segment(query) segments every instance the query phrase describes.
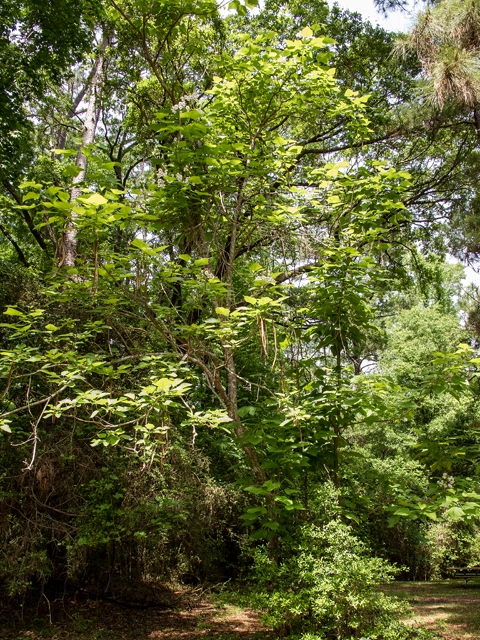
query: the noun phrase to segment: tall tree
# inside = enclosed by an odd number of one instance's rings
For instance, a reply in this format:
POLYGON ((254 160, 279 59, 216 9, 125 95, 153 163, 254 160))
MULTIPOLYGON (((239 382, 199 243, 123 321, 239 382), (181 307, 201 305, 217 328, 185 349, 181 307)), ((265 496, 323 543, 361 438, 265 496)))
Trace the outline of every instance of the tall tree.
POLYGON ((27 0, 19 2, 8 0, 2 3, 0 10, 0 146, 0 170, 2 180, 18 176, 18 164, 23 154, 29 153, 28 139, 32 126, 28 118, 28 111, 34 100, 42 98, 51 82, 59 82, 72 65, 80 61, 90 49, 95 18, 99 11, 98 3, 66 0, 53 0, 47 3, 27 0))
MULTIPOLYGON (((94 63, 90 77, 89 96, 83 126, 81 144, 77 154, 76 165, 79 173, 72 179, 71 202, 75 203, 82 190, 77 186, 85 180, 88 163, 87 157, 84 152, 84 148, 94 144, 96 130, 101 108, 106 63, 105 58, 105 53, 110 40, 109 35, 104 32, 99 51, 94 63)), ((74 213, 68 224, 63 236, 62 256, 59 262, 59 266, 74 267, 77 253, 77 231, 75 227, 75 218, 74 213)))

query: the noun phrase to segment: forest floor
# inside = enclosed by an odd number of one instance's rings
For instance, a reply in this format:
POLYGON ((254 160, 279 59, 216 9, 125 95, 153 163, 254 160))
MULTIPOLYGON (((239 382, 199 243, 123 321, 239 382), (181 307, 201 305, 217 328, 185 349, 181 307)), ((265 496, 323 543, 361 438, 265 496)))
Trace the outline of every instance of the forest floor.
POLYGON ((408 601, 412 610, 404 621, 413 626, 432 630, 439 639, 446 640, 480 640, 480 579, 469 582, 467 588, 463 588, 463 580, 434 581, 430 582, 395 582, 383 588, 385 593, 408 601))
MULTIPOLYGON (((100 600, 74 594, 73 598, 64 598, 51 602, 47 608, 43 598, 36 617, 31 615, 28 623, 22 623, 17 612, 3 609, 0 602, 0 639, 5 640, 39 640, 44 638, 52 640, 265 640, 273 637, 272 631, 262 625, 259 613, 241 607, 223 603, 215 595, 198 600, 186 591, 175 592, 170 589, 168 594, 163 590, 150 602, 143 598, 143 606, 137 606, 123 596, 123 603, 100 600), (2 624, 7 618, 11 618, 6 626, 2 624), (170 600, 171 605, 164 604, 170 600)), ((429 629, 441 640, 480 640, 480 580, 471 582, 465 590, 462 581, 451 581, 433 582, 395 582, 384 587, 385 593, 407 601, 411 607, 411 612, 403 619, 413 627, 429 629)))
POLYGON ((38 617, 26 623, 11 618, 8 625, 2 626, 2 614, 8 613, 0 610, 0 639, 5 640, 39 640, 45 638, 52 640, 263 640, 269 638, 271 631, 261 624, 260 613, 232 605, 223 604, 214 597, 207 598, 196 602, 184 593, 179 593, 176 606, 169 608, 152 604, 138 608, 130 608, 124 604, 86 598, 75 602, 63 602, 61 607, 52 605, 50 611, 42 606, 42 610, 38 617))

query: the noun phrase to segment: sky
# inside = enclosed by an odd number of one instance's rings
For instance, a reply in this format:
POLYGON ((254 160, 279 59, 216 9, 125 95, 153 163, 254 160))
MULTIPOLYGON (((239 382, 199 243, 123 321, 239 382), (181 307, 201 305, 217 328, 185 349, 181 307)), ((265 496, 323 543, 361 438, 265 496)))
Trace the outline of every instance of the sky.
MULTIPOLYGON (((414 10, 411 15, 406 13, 400 12, 391 13, 386 17, 378 13, 375 8, 373 0, 336 0, 340 7, 361 13, 364 18, 375 24, 377 23, 384 28, 391 31, 406 31, 410 29, 412 19, 416 12, 414 10)), ((327 0, 330 7, 334 4, 334 0, 327 0)))
MULTIPOLYGON (((374 0, 326 0, 331 8, 336 3, 343 8, 360 13, 365 18, 374 24, 378 23, 382 27, 391 31, 405 31, 409 30, 416 12, 413 9, 411 13, 401 12, 392 12, 386 17, 381 14, 375 9, 374 0)), ((224 7, 221 13, 227 15, 229 12, 227 8, 229 2, 225 2, 224 7)), ((264 7, 264 0, 259 0, 259 7, 264 7)), ((410 0, 412 8, 416 0, 410 0)), ((254 8, 253 13, 257 12, 259 8, 254 8)))

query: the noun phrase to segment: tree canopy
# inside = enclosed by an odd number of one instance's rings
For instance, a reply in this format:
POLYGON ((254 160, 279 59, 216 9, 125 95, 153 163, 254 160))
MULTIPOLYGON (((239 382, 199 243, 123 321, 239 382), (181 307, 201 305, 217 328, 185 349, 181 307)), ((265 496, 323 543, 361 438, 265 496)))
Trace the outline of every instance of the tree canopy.
MULTIPOLYGON (((216 3, 212 0, 68 2, 3 3, 0 44, 0 225, 1 283, 0 515, 0 586, 14 603, 36 594, 95 584, 106 594, 116 580, 177 579, 187 574, 203 582, 250 576, 249 602, 266 609, 269 622, 283 635, 312 633, 315 638, 350 638, 352 633, 382 633, 381 638, 413 637, 398 622, 396 604, 374 591, 401 569, 410 578, 444 573, 453 552, 426 553, 440 523, 454 534, 467 529, 476 540, 480 513, 478 434, 478 290, 464 284, 462 266, 449 256, 477 265, 477 191, 476 4, 446 0, 422 12, 411 35, 397 37, 336 6, 330 9, 320 0, 216 3), (340 558, 345 571, 330 579, 328 569, 340 558)), ((458 562, 478 562, 474 543, 457 554, 458 562)))

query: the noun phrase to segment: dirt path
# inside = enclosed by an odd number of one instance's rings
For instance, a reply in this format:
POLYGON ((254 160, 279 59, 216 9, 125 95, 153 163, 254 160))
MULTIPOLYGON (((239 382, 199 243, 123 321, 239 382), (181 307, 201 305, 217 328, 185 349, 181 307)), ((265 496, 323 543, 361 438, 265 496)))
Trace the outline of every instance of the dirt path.
POLYGON ((412 612, 405 621, 409 624, 434 631, 439 639, 446 640, 480 640, 480 583, 476 581, 469 583, 466 589, 462 588, 462 581, 451 581, 425 582, 397 582, 385 587, 384 592, 389 595, 393 595, 408 601, 412 608, 412 612))

